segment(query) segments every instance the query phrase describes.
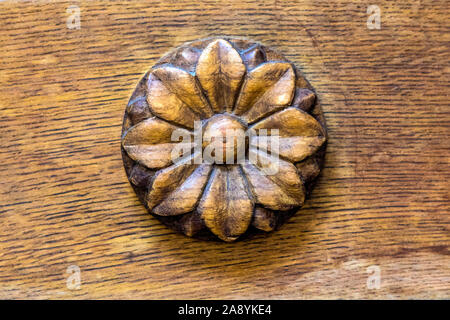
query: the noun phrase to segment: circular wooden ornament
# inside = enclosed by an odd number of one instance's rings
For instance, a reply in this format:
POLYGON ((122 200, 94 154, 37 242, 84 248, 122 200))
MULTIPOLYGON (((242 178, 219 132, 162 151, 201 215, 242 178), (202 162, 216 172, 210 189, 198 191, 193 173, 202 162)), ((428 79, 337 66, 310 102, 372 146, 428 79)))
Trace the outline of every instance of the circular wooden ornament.
POLYGON ((311 86, 298 69, 282 55, 261 44, 245 39, 223 37, 203 39, 184 44, 162 57, 141 79, 130 99, 125 112, 122 133, 122 155, 127 176, 138 197, 150 213, 166 225, 188 236, 211 240, 234 241, 255 233, 268 232, 276 229, 302 206, 322 168, 326 145, 326 128, 320 104, 311 86))

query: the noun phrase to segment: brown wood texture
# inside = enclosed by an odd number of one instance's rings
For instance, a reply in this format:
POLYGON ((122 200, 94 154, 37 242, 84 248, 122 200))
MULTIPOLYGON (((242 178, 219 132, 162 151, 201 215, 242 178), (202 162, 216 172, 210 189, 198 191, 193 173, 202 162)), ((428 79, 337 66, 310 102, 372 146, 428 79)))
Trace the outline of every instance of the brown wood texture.
POLYGON ((300 72, 280 54, 261 45, 242 39, 208 38, 188 43, 175 49, 160 59, 140 81, 130 99, 124 117, 122 135, 122 146, 124 165, 129 180, 142 202, 154 216, 173 229, 192 237, 231 242, 262 230, 276 229, 302 206, 323 166, 326 142, 326 132, 323 114, 310 85, 300 72), (266 208, 254 216, 257 206, 266 208), (278 131, 276 139, 271 135, 274 129, 278 131))
POLYGON ((161 298, 271 298, 275 299, 342 298, 450 298, 449 217, 449 182, 450 120, 449 103, 450 15, 447 1, 302 1, 180 1, 148 1, 0 2, 0 9, 0 173, 0 298, 161 298), (235 243, 206 242, 188 238, 167 228, 146 212, 128 182, 122 165, 120 142, 122 116, 130 96, 143 73, 170 49, 190 40, 219 35, 248 37, 283 52, 305 75, 321 99, 329 135, 325 166, 311 197, 302 210, 276 232, 235 243), (381 10, 381 29, 367 29, 367 6, 377 4, 381 10), (77 4, 81 11, 81 29, 68 29, 66 8, 77 4), (81 272, 81 286, 77 291, 67 288, 67 267, 77 265, 81 272), (366 285, 372 268, 379 268, 381 280, 379 290, 366 285))

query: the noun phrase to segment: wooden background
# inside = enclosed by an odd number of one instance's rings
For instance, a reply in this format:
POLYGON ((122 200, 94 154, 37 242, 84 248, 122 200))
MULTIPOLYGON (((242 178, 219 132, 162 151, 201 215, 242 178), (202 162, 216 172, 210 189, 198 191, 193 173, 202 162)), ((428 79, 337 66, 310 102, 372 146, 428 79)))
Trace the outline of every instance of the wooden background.
POLYGON ((160 298, 271 298, 275 299, 346 298, 450 298, 449 203, 450 108, 449 104, 450 16, 448 1, 364 1, 220 0, 198 1, 167 0, 163 1, 0 2, 0 298, 160 298), (121 121, 128 99, 142 74, 163 54, 186 41, 214 35, 245 36, 280 50, 304 72, 322 100, 329 131, 329 142, 325 168, 316 188, 304 208, 277 232, 250 240, 229 244, 198 241, 173 232, 146 213, 128 182, 122 164, 120 145, 121 121), (373 3, 381 8, 381 30, 368 30, 366 8, 373 3), (68 29, 66 7, 77 4, 81 10, 81 29, 68 29), (67 288, 67 267, 77 265, 81 271, 81 286, 78 291, 67 288), (382 286, 378 289, 367 288, 370 266, 380 267, 382 286))

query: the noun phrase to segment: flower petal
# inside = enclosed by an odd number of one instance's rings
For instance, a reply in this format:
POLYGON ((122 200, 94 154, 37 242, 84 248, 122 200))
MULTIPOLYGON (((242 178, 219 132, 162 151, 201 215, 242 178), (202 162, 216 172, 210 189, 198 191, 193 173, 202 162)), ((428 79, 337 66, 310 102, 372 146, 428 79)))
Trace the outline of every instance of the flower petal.
POLYGON ((296 164, 296 166, 298 170, 300 175, 305 183, 308 183, 315 179, 319 174, 320 172, 320 165, 319 165, 314 157, 309 157, 311 158, 306 159, 303 161, 296 164))
MULTIPOLYGON (((171 142, 172 133, 176 130, 178 130, 186 136, 191 136, 190 132, 184 129, 179 128, 162 120, 153 117, 143 121, 132 127, 126 132, 122 142, 122 146, 130 157, 134 160, 151 169, 164 168, 172 163, 171 154, 174 147, 180 143, 171 142)), ((187 150, 189 147, 189 143, 186 143, 187 150)))
POLYGON ((204 228, 204 224, 200 216, 197 212, 192 212, 184 215, 180 220, 181 231, 186 235, 191 237, 196 234, 201 230, 204 228))
POLYGON ((156 76, 167 87, 169 91, 178 96, 178 98, 190 107, 193 111, 197 113, 203 118, 207 118, 213 115, 213 113, 203 94, 199 85, 195 77, 186 71, 169 65, 165 65, 157 68, 152 71, 152 74, 156 76))
POLYGON ((268 232, 274 230, 274 229, 276 225, 276 221, 275 212, 274 212, 270 210, 259 207, 258 206, 255 210, 253 218, 252 224, 255 228, 268 232))
POLYGON ((225 111, 231 112, 236 98, 237 91, 241 83, 243 77, 246 71, 246 68, 238 52, 232 46, 229 42, 222 39, 218 39, 210 43, 203 51, 198 61, 196 69, 196 74, 203 89, 205 90, 214 111, 218 113, 225 111))
POLYGON ((150 180, 154 174, 154 172, 139 164, 135 164, 137 165, 134 165, 130 173, 129 178, 130 182, 134 185, 142 188, 146 188, 147 187, 150 180))
POLYGON ((187 46, 178 52, 176 53, 171 62, 172 64, 177 66, 189 72, 193 72, 195 71, 195 67, 201 54, 201 50, 198 49, 194 47, 187 46))
POLYGON ((207 227, 216 235, 221 239, 225 241, 234 241, 247 230, 252 218, 253 208, 253 203, 246 187, 246 184, 238 166, 232 166, 228 167, 222 166, 216 166, 213 171, 210 181, 200 202, 197 210, 201 215, 207 227))
POLYGON ((317 151, 326 140, 326 134, 321 124, 310 115, 296 108, 291 107, 274 114, 252 126, 252 129, 256 131, 257 135, 250 138, 250 145, 256 147, 257 145, 261 149, 275 153, 294 162, 300 161, 317 151), (279 150, 271 150, 271 143, 261 143, 261 139, 268 139, 261 133, 260 129, 267 129, 267 131, 275 129, 279 129, 279 150))
POLYGON ((145 97, 139 97, 129 102, 127 109, 128 114, 133 124, 141 122, 143 120, 150 118, 152 115, 149 108, 147 103, 145 97))
POLYGON ((251 153, 249 159, 255 159, 255 161, 247 160, 242 166, 250 185, 251 189, 257 200, 257 202, 270 209, 275 210, 286 210, 304 204, 305 192, 304 187, 295 167, 292 163, 281 160, 274 156, 269 155, 263 152, 250 148, 249 153, 251 153), (277 166, 277 173, 268 172, 268 169, 272 169, 277 166))
POLYGON ((192 174, 175 189, 167 194, 167 195, 163 201, 153 209, 153 213, 164 216, 168 216, 177 215, 193 211, 203 191, 211 170, 211 165, 204 164, 197 167, 192 174))
MULTIPOLYGON (((150 209, 154 209, 158 205, 163 202, 163 200, 175 190, 180 187, 186 182, 188 187, 190 182, 192 189, 189 197, 193 197, 193 194, 198 191, 199 186, 194 182, 198 179, 200 179, 197 184, 201 183, 205 167, 194 174, 191 180, 188 179, 200 165, 194 163, 194 159, 199 154, 195 154, 182 159, 171 166, 157 172, 153 179, 151 186, 149 186, 149 192, 147 198, 147 204, 150 209)), ((165 212, 162 207, 157 214, 164 215, 172 215, 171 212, 165 212)), ((180 201, 182 203, 186 200, 186 196, 185 199, 180 201)), ((181 194, 177 194, 181 197, 185 196, 181 194)), ((171 207, 175 207, 173 203, 171 207)), ((199 188, 203 188, 203 184, 202 186, 199 188)))
POLYGON ((243 52, 243 59, 249 69, 253 69, 254 68, 260 64, 266 61, 265 54, 264 52, 259 45, 256 45, 249 48, 243 52))
POLYGON ((241 90, 241 93, 237 101, 234 113, 243 116, 241 117, 249 123, 252 123, 264 117, 268 114, 289 105, 292 100, 295 84, 295 74, 293 68, 289 63, 267 62, 250 71, 247 75, 241 90))
POLYGON ((294 100, 293 98, 292 106, 303 110, 307 112, 308 112, 314 103, 316 98, 315 94, 311 90, 304 88, 296 88, 295 93, 294 100))
POLYGON ((184 102, 179 99, 177 95, 170 91, 166 85, 153 74, 150 74, 148 80, 148 94, 147 99, 148 105, 153 114, 163 119, 192 129, 194 126, 194 121, 200 120, 200 117, 191 110, 184 102))

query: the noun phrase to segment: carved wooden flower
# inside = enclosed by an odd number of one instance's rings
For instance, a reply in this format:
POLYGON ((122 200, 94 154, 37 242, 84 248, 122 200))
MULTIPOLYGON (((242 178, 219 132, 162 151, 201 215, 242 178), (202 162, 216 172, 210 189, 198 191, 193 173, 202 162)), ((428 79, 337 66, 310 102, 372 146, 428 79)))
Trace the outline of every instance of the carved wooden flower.
POLYGON ((318 175, 321 163, 326 135, 320 109, 311 115, 315 102, 315 95, 306 81, 284 57, 260 45, 246 40, 226 39, 207 39, 185 45, 164 57, 141 81, 131 99, 125 115, 122 143, 125 166, 130 180, 139 196, 151 213, 159 217, 164 222, 190 236, 211 233, 225 241, 234 241, 248 230, 250 226, 269 232, 289 213, 303 205, 308 184, 318 175), (228 129, 252 130, 257 133, 246 141, 244 158, 231 164, 192 161, 203 153, 209 142, 216 142, 215 151, 236 155, 237 146, 235 142, 228 144, 222 133, 228 129), (200 123, 203 141, 200 147, 193 141, 174 141, 174 132, 193 138, 196 124, 200 123), (273 151, 270 144, 263 148, 259 143, 273 128, 278 130, 279 148, 273 151), (187 151, 180 161, 171 160, 174 149, 187 151), (276 162, 278 170, 276 174, 266 175, 264 169, 276 162))

